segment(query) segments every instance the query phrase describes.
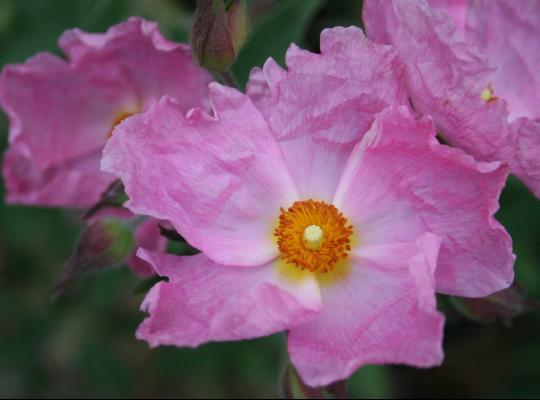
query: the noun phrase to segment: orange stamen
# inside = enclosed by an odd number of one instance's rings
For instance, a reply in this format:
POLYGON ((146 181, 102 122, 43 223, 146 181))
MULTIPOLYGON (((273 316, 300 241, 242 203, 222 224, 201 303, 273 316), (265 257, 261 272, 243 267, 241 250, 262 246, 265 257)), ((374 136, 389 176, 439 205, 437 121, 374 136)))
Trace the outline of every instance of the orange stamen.
POLYGON ((321 201, 307 200, 294 202, 287 210, 280 208, 279 224, 274 233, 283 260, 303 270, 323 272, 323 273, 331 271, 339 260, 346 258, 351 249, 350 238, 354 230, 340 211, 334 206, 321 201))

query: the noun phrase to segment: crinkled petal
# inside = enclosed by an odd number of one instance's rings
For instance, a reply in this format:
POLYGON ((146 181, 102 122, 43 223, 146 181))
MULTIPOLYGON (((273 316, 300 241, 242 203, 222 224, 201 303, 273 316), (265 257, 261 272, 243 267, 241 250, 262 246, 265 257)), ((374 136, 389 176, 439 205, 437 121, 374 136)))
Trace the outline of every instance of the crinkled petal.
MULTIPOLYGON (((540 63, 540 2, 533 0, 507 1, 494 0, 482 1, 474 0, 467 3, 465 10, 461 12, 466 18, 462 29, 466 42, 479 47, 486 55, 490 63, 497 66, 492 82, 495 95, 504 99, 509 105, 510 121, 519 117, 540 118, 540 78, 538 74, 538 67, 540 63)), ((435 5, 447 9, 451 7, 457 8, 457 5, 448 6, 449 0, 435 5)))
POLYGON ((346 379, 363 365, 395 363, 424 367, 438 366, 443 360, 442 342, 444 317, 436 310, 434 275, 440 239, 433 234, 426 234, 411 243, 388 244, 380 246, 367 246, 352 256, 350 272, 340 280, 321 286, 323 309, 318 317, 311 322, 290 330, 288 347, 292 362, 305 382, 311 386, 324 386, 336 381, 346 379))
POLYGON ((146 113, 128 119, 118 126, 104 150, 102 168, 122 179, 130 199, 127 205, 133 212, 167 220, 195 247, 217 262, 229 265, 248 266, 265 264, 277 256, 277 247, 273 241, 272 236, 279 214, 280 207, 287 207, 297 199, 297 192, 283 161, 279 148, 266 122, 247 96, 233 89, 212 83, 211 92, 215 116, 209 116, 199 109, 194 109, 184 118, 181 105, 170 97, 163 98, 146 113))
POLYGON ((321 300, 318 285, 314 278, 295 283, 284 282, 276 272, 276 266, 272 264, 251 268, 247 268, 218 265, 202 254, 188 257, 182 257, 141 250, 138 255, 153 265, 158 274, 169 278, 169 282, 160 282, 149 292, 141 308, 150 314, 137 330, 137 337, 148 342, 152 346, 169 345, 194 347, 212 341, 240 340, 265 336, 288 329, 311 320, 319 313, 321 300))
POLYGON ((20 65, 7 65, 0 76, 0 103, 10 118, 10 143, 3 169, 7 185, 7 201, 28 204, 73 207, 88 207, 97 201, 113 178, 98 169, 102 149, 114 127, 122 118, 145 109, 154 101, 167 94, 176 96, 184 111, 196 105, 205 106, 208 102, 206 94, 210 75, 197 65, 192 57, 188 46, 175 44, 164 39, 158 31, 156 24, 134 17, 127 22, 114 26, 105 34, 89 34, 76 29, 65 32, 60 41, 60 46, 67 52, 68 62, 45 52, 20 65))
POLYGON ((358 27, 325 29, 321 35, 321 54, 312 53, 291 45, 286 56, 288 70, 284 70, 270 58, 261 69, 255 69, 251 74, 247 92, 268 121, 282 149, 284 157, 302 198, 315 198, 331 201, 346 160, 352 149, 369 128, 375 115, 389 104, 405 104, 406 98, 400 83, 400 70, 396 52, 388 46, 376 44, 367 39, 358 27))
POLYGON ((49 167, 42 170, 36 167, 34 160, 25 143, 18 142, 11 145, 4 155, 3 164, 3 174, 6 191, 6 203, 18 204, 69 207, 76 207, 81 208, 90 206, 99 200, 101 194, 113 180, 112 176, 99 170, 99 153, 92 154, 88 157, 76 159, 69 163, 65 163, 49 167))
POLYGON ((510 130, 509 145, 502 149, 501 158, 509 161, 511 171, 523 182, 530 188, 537 198, 540 198, 540 118, 533 120, 525 117, 521 117, 511 123, 510 130))
POLYGON ((535 72, 540 60, 539 24, 540 6, 536 1, 511 2, 493 1, 469 1, 465 12, 459 2, 449 6, 434 0, 435 9, 430 8, 424 0, 367 0, 364 4, 364 20, 370 37, 380 42, 395 45, 406 67, 407 88, 416 112, 432 117, 441 133, 449 143, 462 149, 481 161, 502 161, 508 164, 511 172, 522 179, 536 195, 540 192, 540 183, 531 177, 540 175, 539 169, 523 169, 523 155, 515 152, 520 150, 516 143, 529 141, 530 137, 516 138, 516 129, 509 126, 509 120, 522 116, 537 118, 539 114, 538 105, 540 98, 540 80, 535 72), (456 20, 458 27, 450 20, 449 15, 456 20))
POLYGON ((76 29, 66 31, 60 38, 59 44, 73 63, 80 64, 113 62, 124 67, 127 75, 136 87, 142 108, 146 109, 154 102, 166 94, 177 98, 179 103, 185 111, 196 106, 208 106, 207 97, 207 86, 211 79, 211 75, 206 71, 198 66, 192 55, 190 47, 184 44, 173 43, 162 36, 156 23, 136 17, 132 17, 126 22, 113 26, 105 33, 89 33, 76 29))
POLYGON ((464 34, 466 25, 469 0, 428 0, 431 7, 438 9, 445 12, 453 21, 459 31, 464 34))
POLYGON ((86 206, 94 203, 113 178, 99 171, 99 159, 101 150, 111 131, 119 111, 133 108, 134 89, 123 73, 123 69, 113 64, 88 66, 84 68, 73 67, 52 54, 41 54, 20 65, 11 65, 4 68, 0 77, 0 102, 10 119, 9 149, 4 164, 4 174, 6 178, 8 201, 32 204, 70 206, 86 206))
POLYGON ((432 117, 446 140, 455 146, 460 147, 480 160, 487 161, 496 160, 501 147, 507 144, 508 131, 506 103, 501 99, 486 101, 481 98, 483 91, 487 88, 493 77, 494 68, 489 65, 485 56, 474 46, 467 44, 452 22, 445 13, 430 8, 424 0, 391 0, 387 1, 367 0, 364 4, 363 17, 370 37, 377 41, 394 45, 399 52, 406 67, 406 81, 409 94, 416 111, 423 115, 428 115, 432 117))
POLYGON ((494 218, 498 205, 498 198, 506 180, 507 170, 498 163, 480 163, 458 150, 437 143, 433 122, 428 118, 415 118, 406 108, 388 108, 380 115, 372 128, 352 154, 340 183, 334 203, 352 222, 360 244, 377 244, 410 241, 423 232, 431 232, 441 237, 442 241, 438 267, 436 273, 437 291, 447 294, 474 297, 485 296, 509 286, 513 279, 514 258, 510 236, 494 218))

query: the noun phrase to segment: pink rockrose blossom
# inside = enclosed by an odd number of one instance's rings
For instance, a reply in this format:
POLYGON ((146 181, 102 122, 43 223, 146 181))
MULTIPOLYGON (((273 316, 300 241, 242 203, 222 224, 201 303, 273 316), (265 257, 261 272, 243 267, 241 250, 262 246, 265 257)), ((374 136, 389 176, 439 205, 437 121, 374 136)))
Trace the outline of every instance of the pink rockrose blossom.
POLYGON ((146 110, 152 102, 164 95, 175 96, 183 109, 206 105, 207 87, 210 77, 192 58, 189 46, 168 41, 159 32, 156 24, 139 18, 131 18, 126 22, 112 27, 104 34, 85 33, 77 29, 66 31, 59 40, 59 45, 66 55, 67 61, 49 53, 40 53, 23 64, 5 66, 0 77, 0 104, 9 116, 10 123, 9 144, 3 163, 7 202, 21 204, 72 207, 87 207, 95 203, 114 177, 100 171, 99 165, 102 149, 117 123, 129 115, 146 110))
POLYGON ((540 1, 487 0, 455 1, 431 0, 432 7, 424 0, 365 0, 363 18, 370 38, 378 42, 395 46, 405 66, 405 83, 415 111, 433 118, 441 134, 450 144, 460 147, 478 159, 485 161, 499 160, 508 163, 511 172, 523 181, 536 196, 540 198, 540 80, 537 71, 540 61, 540 1))
POLYGON ((336 28, 322 32, 320 56, 292 47, 287 56, 288 70, 281 69, 272 61, 253 73, 248 96, 216 83, 210 84, 211 114, 197 107, 186 114, 176 99, 164 97, 147 111, 121 122, 103 151, 102 168, 123 180, 129 199, 125 206, 135 213, 166 220, 202 254, 184 257, 140 249, 138 255, 169 281, 155 284, 141 306, 149 315, 136 334, 152 346, 167 345, 195 347, 207 342, 248 339, 288 330, 288 349, 292 362, 307 385, 320 386, 349 377, 357 368, 370 363, 399 363, 428 368, 442 363, 443 316, 437 311, 435 292, 471 296, 484 296, 509 286, 513 279, 513 257, 510 237, 493 216, 498 207, 498 197, 507 176, 507 169, 498 162, 481 163, 461 151, 438 143, 432 119, 414 116, 406 106, 384 106, 402 95, 389 79, 395 71, 392 50, 369 43, 357 28, 336 28), (366 82, 352 87, 335 56, 351 53, 349 63, 366 82))

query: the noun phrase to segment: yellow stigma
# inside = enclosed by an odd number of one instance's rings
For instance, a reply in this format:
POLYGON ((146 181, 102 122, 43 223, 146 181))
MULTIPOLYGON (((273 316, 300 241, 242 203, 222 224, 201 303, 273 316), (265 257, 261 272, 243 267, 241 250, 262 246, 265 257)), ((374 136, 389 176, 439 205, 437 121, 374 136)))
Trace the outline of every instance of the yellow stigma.
POLYGON ((489 84, 486 89, 483 90, 480 95, 481 99, 487 103, 494 101, 496 101, 498 98, 494 95, 494 91, 491 85, 492 84, 489 84))
POLYGON ((339 260, 346 258, 350 250, 350 237, 353 233, 352 226, 348 224, 347 220, 335 206, 321 201, 306 200, 296 202, 286 210, 282 207, 279 219, 279 224, 274 233, 283 260, 301 269, 316 272, 330 272, 339 260))
POLYGON ((490 88, 487 88, 482 91, 481 96, 482 100, 486 101, 486 102, 490 100, 493 94, 490 88))
POLYGON ((303 236, 307 247, 312 250, 318 250, 321 246, 323 242, 323 237, 324 235, 322 229, 317 225, 311 225, 305 228, 303 236))

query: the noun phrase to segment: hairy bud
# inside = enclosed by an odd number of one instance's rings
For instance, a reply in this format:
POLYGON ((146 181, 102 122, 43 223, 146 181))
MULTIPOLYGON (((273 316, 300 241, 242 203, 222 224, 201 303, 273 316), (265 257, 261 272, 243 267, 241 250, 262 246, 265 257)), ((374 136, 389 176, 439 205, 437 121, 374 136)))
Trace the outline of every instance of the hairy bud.
POLYGON ((235 61, 239 52, 244 44, 248 34, 248 18, 245 0, 230 0, 226 1, 220 0, 199 0, 197 13, 192 33, 192 48, 201 66, 216 71, 227 71, 235 61))

